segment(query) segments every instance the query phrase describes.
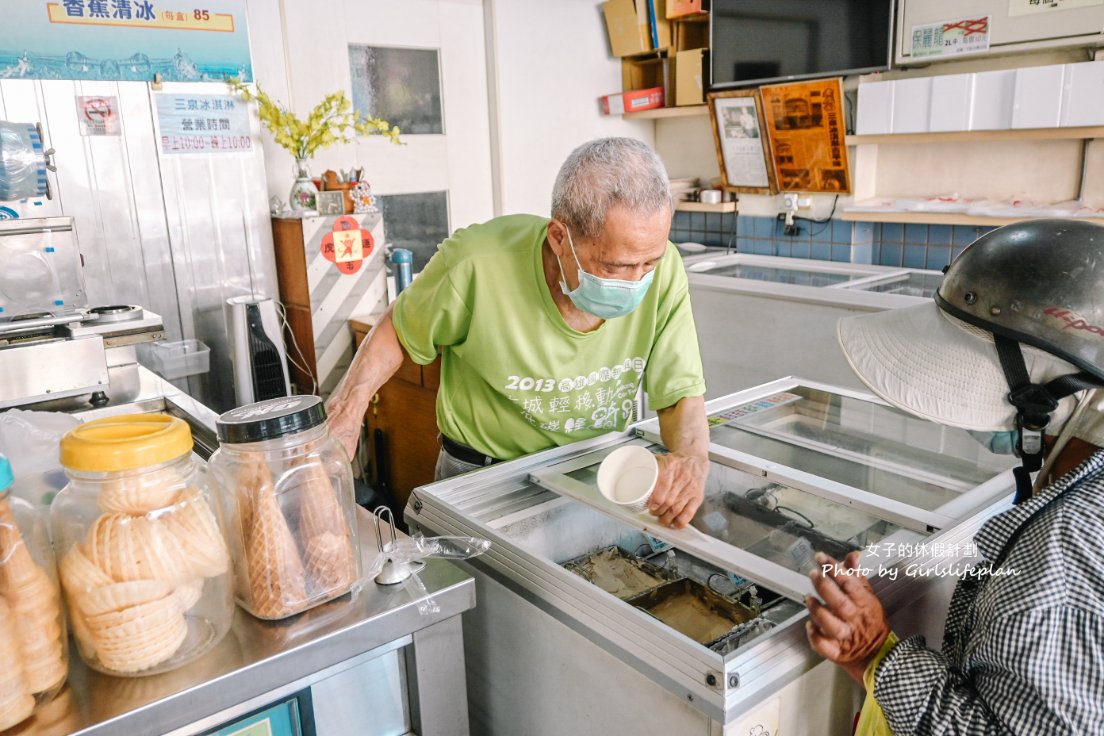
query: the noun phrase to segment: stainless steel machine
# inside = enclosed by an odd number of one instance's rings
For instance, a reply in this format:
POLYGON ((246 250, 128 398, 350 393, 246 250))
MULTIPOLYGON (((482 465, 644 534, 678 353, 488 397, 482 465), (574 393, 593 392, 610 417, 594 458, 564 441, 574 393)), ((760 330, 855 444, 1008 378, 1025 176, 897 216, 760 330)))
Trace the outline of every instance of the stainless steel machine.
POLYGON ((1011 503, 1010 458, 993 455, 963 431, 941 427, 897 411, 869 394, 790 377, 709 402, 711 468, 704 504, 687 530, 671 530, 646 513, 633 513, 603 498, 596 488, 596 470, 606 454, 628 443, 664 453, 656 420, 639 423, 627 431, 552 450, 416 489, 405 511, 409 526, 427 533, 474 535, 493 540, 491 551, 471 563, 481 605, 464 619, 473 733, 560 734, 653 733, 849 735, 861 693, 842 671, 813 654, 805 640, 803 595, 813 592, 807 574, 817 550, 839 557, 858 548, 900 633, 922 632, 938 643, 954 576, 942 574, 972 554, 972 535, 985 518, 1011 503))
POLYGON ((689 284, 709 398, 717 397, 785 375, 799 374, 811 379, 862 389, 836 342, 836 321, 846 315, 915 305, 931 298, 942 279, 941 272, 794 258, 734 254, 717 256, 706 254, 685 258, 689 284))

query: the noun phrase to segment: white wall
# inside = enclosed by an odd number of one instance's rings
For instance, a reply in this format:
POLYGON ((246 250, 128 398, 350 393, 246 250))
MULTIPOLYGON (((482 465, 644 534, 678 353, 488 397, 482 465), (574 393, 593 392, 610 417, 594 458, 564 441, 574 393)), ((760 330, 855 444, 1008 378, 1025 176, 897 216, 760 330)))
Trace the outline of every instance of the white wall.
POLYGON ((501 196, 497 214, 525 212, 548 215, 553 182, 560 165, 573 148, 590 139, 607 136, 632 136, 654 145, 654 127, 650 121, 625 121, 619 116, 601 116, 598 97, 621 90, 620 59, 609 56, 609 46, 599 2, 591 0, 484 0, 488 16, 488 32, 497 62, 492 73, 495 103, 492 113, 492 126, 496 125, 499 144, 498 174, 501 196))

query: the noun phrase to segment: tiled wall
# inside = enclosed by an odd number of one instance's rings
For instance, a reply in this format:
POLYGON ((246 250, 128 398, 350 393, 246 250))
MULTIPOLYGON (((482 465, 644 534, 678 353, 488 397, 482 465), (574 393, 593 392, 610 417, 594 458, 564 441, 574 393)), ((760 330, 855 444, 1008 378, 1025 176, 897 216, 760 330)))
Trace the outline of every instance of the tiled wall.
POLYGON ((721 248, 732 247, 735 252, 940 270, 968 244, 992 228, 965 226, 846 222, 840 220, 818 223, 798 220, 799 232, 796 236, 783 235, 783 222, 771 217, 757 217, 715 213, 676 212, 670 236, 675 243, 694 242, 721 248))

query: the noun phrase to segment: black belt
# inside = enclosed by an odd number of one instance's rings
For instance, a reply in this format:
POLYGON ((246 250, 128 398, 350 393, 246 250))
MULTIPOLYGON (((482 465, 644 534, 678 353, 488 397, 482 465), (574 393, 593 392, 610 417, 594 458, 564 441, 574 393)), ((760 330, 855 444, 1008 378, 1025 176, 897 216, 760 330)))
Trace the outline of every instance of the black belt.
POLYGON ((500 460, 486 455, 468 446, 453 440, 442 434, 439 434, 440 443, 443 449, 451 456, 463 462, 474 465, 483 466, 494 464, 500 462, 500 460))

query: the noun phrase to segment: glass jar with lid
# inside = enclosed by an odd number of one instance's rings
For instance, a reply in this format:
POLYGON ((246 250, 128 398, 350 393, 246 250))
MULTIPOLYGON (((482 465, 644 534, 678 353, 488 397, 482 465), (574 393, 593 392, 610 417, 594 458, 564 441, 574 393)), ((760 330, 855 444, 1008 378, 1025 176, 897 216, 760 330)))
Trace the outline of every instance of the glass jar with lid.
POLYGON ((238 603, 255 617, 272 620, 285 618, 347 593, 360 583, 361 565, 351 467, 343 447, 328 434, 324 405, 317 396, 293 396, 267 400, 225 412, 216 422, 220 447, 210 459, 209 472, 223 508, 235 571, 235 590, 238 603))
POLYGON ((51 520, 59 573, 78 651, 90 667, 112 675, 137 676, 159 673, 180 667, 211 649, 228 632, 234 611, 228 549, 216 508, 212 503, 201 464, 192 454, 191 430, 182 419, 159 414, 138 414, 92 420, 71 430, 61 439, 60 460, 70 481, 51 505, 51 520))
POLYGON ((38 510, 22 499, 10 495, 13 477, 9 460, 0 454, 0 662, 4 663, 0 670, 0 732, 31 716, 37 702, 53 698, 64 684, 68 671, 67 637, 54 561, 46 524, 38 510))

